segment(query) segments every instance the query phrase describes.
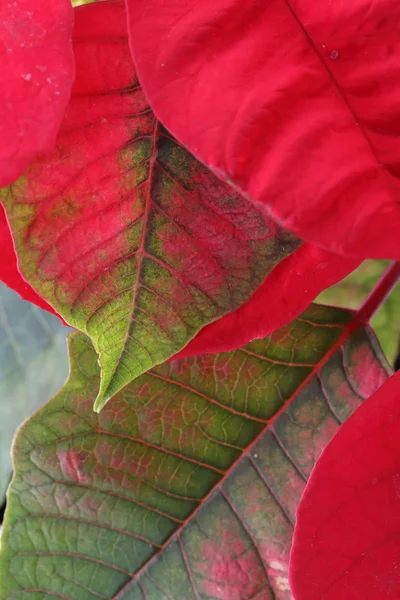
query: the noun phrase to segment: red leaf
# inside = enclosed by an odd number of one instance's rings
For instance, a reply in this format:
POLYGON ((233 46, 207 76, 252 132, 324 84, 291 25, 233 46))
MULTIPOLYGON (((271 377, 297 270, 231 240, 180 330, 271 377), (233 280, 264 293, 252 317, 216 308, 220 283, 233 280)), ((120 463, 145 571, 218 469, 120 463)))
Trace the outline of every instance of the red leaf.
POLYGON ((197 335, 176 357, 193 356, 199 354, 224 352, 233 350, 255 339, 262 339, 277 329, 289 323, 305 310, 321 291, 337 282, 358 266, 359 262, 354 259, 345 259, 309 244, 303 244, 300 248, 279 264, 272 272, 251 298, 237 310, 206 326, 197 335))
POLYGON ((128 0, 131 46, 138 68, 139 78, 154 110, 165 126, 201 160, 223 178, 238 187, 249 197, 264 204, 277 221, 304 239, 335 252, 362 257, 400 258, 400 190, 399 133, 400 3, 394 0, 338 2, 306 0, 281 0, 244 2, 240 0, 128 0))
POLYGON ((56 315, 63 321, 50 305, 37 294, 33 289, 22 277, 18 270, 17 264, 17 260, 11 235, 4 210, 0 202, 0 280, 20 295, 22 299, 27 300, 48 311, 56 315))
MULTIPOLYGON (((400 468, 399 464, 400 448, 400 372, 398 372, 358 409, 341 428, 316 463, 297 513, 297 522, 291 559, 291 583, 296 600, 377 600, 400 597, 400 468)), ((357 361, 357 370, 367 382, 374 376, 374 368, 362 351, 357 361)))
POLYGON ((70 41, 73 21, 73 13, 70 0, 54 0, 50 3, 46 0, 4 0, 0 5, 0 169, 0 187, 8 185, 19 176, 27 165, 36 157, 52 148, 69 96, 74 74, 73 54, 70 41))

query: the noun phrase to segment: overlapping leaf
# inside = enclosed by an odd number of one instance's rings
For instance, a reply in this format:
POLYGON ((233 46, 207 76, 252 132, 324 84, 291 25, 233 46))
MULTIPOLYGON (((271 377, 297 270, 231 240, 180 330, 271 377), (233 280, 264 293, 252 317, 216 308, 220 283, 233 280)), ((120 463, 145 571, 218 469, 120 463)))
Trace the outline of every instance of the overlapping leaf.
POLYGON ((131 45, 142 85, 156 114, 176 137, 207 165, 254 200, 263 203, 277 221, 304 239, 335 252, 363 257, 399 258, 400 202, 399 126, 400 4, 395 0, 339 2, 307 0, 244 1, 240 0, 127 0, 131 45))
POLYGON ((2 194, 14 237, 22 272, 39 293, 72 325, 88 333, 94 342, 102 368, 102 382, 97 405, 98 409, 125 384, 141 373, 170 357, 188 343, 202 326, 241 305, 257 289, 273 266, 301 244, 276 230, 274 223, 214 176, 177 144, 155 119, 139 86, 129 53, 123 4, 103 3, 76 9, 74 44, 77 72, 71 99, 57 141, 56 151, 30 166, 25 175, 2 194))
POLYGON ((399 536, 400 532, 399 458, 400 446, 400 373, 396 373, 357 412, 340 430, 325 450, 312 473, 298 512, 298 517, 291 560, 291 577, 296 600, 335 600, 341 598, 364 600, 396 599, 400 597, 400 581, 399 570, 400 548, 399 536))
MULTIPOLYGON (((259 286, 274 266, 298 246, 299 242, 282 234, 272 222, 229 187, 222 184, 175 142, 155 119, 139 86, 128 53, 124 3, 115 1, 76 9, 74 44, 77 63, 77 75, 70 104, 58 138, 56 152, 31 165, 25 176, 3 193, 17 248, 21 270, 29 282, 69 323, 90 335, 100 356, 102 379, 98 407, 135 376, 174 354, 188 343, 201 327, 242 305, 259 286)), ((342 261, 335 256, 304 245, 263 286, 255 301, 213 328, 207 329, 189 353, 233 348, 285 324, 306 307, 320 290, 341 278, 357 265, 357 261, 342 261)))
POLYGON ((48 596, 76 600, 140 600, 216 598, 223 600, 289 600, 288 561, 296 507, 316 458, 344 419, 385 381, 389 372, 371 331, 358 327, 358 321, 349 312, 312 305, 296 322, 261 341, 256 341, 232 353, 176 360, 159 366, 127 385, 99 415, 91 410, 99 384, 99 370, 92 346, 82 333, 70 337, 71 375, 64 389, 21 428, 14 446, 15 477, 11 487, 2 544, 0 573, 4 600, 39 600, 48 596))
POLYGON ((11 475, 11 444, 16 429, 25 419, 54 395, 67 379, 68 369, 66 339, 67 329, 61 325, 56 318, 17 297, 15 293, 0 284, 0 506, 3 502, 5 491, 11 475))
POLYGON ((46 0, 17 0, 0 2, 0 187, 7 185, 17 178, 32 160, 53 148, 55 140, 69 97, 74 74, 74 60, 71 45, 73 14, 70 0, 53 0, 50 6, 46 0))

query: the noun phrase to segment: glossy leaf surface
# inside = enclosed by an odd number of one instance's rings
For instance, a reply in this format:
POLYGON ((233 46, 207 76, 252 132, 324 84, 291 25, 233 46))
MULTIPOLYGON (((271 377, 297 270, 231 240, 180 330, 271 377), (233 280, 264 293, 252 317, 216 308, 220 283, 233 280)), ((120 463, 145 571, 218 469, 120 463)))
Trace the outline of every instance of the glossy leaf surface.
POLYGON ((68 372, 66 337, 68 330, 53 316, 22 300, 4 285, 0 284, 0 505, 3 505, 5 490, 11 475, 11 444, 16 429, 27 417, 51 398, 65 382, 68 372))
POLYGON ((93 350, 84 334, 72 334, 70 346, 72 372, 65 388, 21 428, 14 449, 15 477, 11 487, 2 543, 0 574, 6 600, 41 600, 44 596, 78 600, 93 600, 98 597, 116 600, 140 600, 216 598, 222 600, 289 600, 288 561, 296 507, 316 458, 344 419, 386 380, 389 372, 371 331, 358 328, 351 312, 312 306, 290 326, 232 353, 177 360, 155 368, 126 386, 99 415, 91 410, 99 383, 99 371, 93 350))
POLYGON ((307 0, 281 0, 244 2, 240 0, 127 0, 131 45, 141 83, 154 111, 168 129, 202 161, 256 202, 261 202, 278 222, 304 239, 332 251, 362 257, 399 258, 400 202, 399 123, 400 5, 396 0, 338 2, 307 0))
POLYGON ((51 5, 45 0, 16 0, 0 3, 0 183, 0 187, 8 185, 19 176, 32 160, 53 148, 55 140, 69 97, 74 74, 74 62, 71 44, 71 37, 73 21, 73 11, 69 0, 53 0, 51 5))
POLYGON ((348 598, 352 600, 367 600, 396 599, 400 597, 400 578, 399 574, 400 546, 399 538, 400 528, 399 462, 400 442, 400 372, 398 372, 364 404, 340 430, 325 450, 316 465, 299 508, 291 565, 292 579, 296 600, 335 600, 339 598, 348 598))
POLYGON ((30 165, 24 176, 2 194, 15 242, 21 271, 34 288, 73 326, 89 334, 99 355, 102 371, 102 381, 96 406, 97 410, 124 385, 156 364, 161 363, 185 346, 204 325, 237 308, 247 300, 277 263, 299 246, 300 242, 277 229, 273 221, 218 179, 170 137, 155 118, 138 83, 128 48, 124 3, 118 2, 84 6, 76 9, 74 44, 77 72, 71 99, 57 140, 55 152, 30 165))

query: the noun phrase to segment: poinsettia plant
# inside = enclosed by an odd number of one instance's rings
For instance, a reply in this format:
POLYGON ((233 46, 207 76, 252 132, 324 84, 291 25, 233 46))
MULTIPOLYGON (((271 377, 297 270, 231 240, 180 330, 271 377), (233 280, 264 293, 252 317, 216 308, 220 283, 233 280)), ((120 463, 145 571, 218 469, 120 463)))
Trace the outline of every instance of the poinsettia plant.
MULTIPOLYGON (((109 0, 74 8, 68 0, 17 0, 0 7, 0 278, 8 288, 0 289, 1 364, 0 369, 1 411, 13 431, 26 415, 40 407, 19 429, 13 443, 13 478, 9 487, 0 553, 1 599, 143 600, 216 598, 220 600, 398 598, 400 594, 398 412, 399 384, 368 322, 400 279, 400 233, 398 67, 400 55, 400 8, 391 0, 360 0, 350 6, 306 0, 244 3, 237 0, 109 0), (311 304, 318 294, 353 271, 366 257, 394 260, 358 311, 311 304), (51 398, 64 379, 64 348, 66 332, 70 369, 66 384, 51 398), (16 301, 9 287, 26 301, 16 301)), ((0 450, 0 495, 6 486, 10 439, 0 450)))

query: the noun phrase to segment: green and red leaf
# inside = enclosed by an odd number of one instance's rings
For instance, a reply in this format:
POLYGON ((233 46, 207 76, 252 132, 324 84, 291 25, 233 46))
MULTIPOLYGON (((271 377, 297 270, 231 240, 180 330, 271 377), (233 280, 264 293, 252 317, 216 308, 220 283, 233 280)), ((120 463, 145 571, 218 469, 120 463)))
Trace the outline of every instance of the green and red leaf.
POLYGON ((74 73, 74 61, 71 43, 73 20, 73 12, 70 0, 52 0, 51 4, 45 0, 4 0, 0 4, 0 188, 13 182, 23 171, 31 161, 54 147, 55 140, 70 94, 74 73))
POLYGON ((5 599, 53 597, 76 600, 144 600, 148 598, 184 598, 188 600, 210 597, 222 600, 268 599, 287 600, 291 597, 288 581, 288 563, 296 508, 316 458, 346 418, 387 379, 390 372, 370 329, 364 329, 352 312, 312 305, 300 318, 263 341, 256 341, 234 352, 176 360, 157 367, 131 382, 97 415, 91 408, 101 380, 96 355, 87 337, 77 332, 70 337, 71 375, 64 389, 21 428, 14 446, 15 475, 10 490, 1 550, 0 575, 5 599))
POLYGON ((400 259, 400 192, 399 133, 400 3, 396 0, 333 2, 329 0, 254 0, 248 3, 241 0, 127 0, 131 46, 142 86, 155 113, 175 137, 224 180, 230 182, 252 200, 263 204, 276 221, 303 239, 334 252, 353 256, 400 259))
POLYGON ((10 230, 8 225, 3 207, 0 202, 0 281, 19 294, 23 300, 27 300, 48 311, 57 314, 51 306, 37 294, 33 288, 23 278, 18 270, 17 259, 10 230))
POLYGON ((57 139, 55 152, 30 165, 24 176, 3 193, 3 199, 13 233, 22 272, 35 289, 72 325, 88 333, 94 342, 102 368, 102 382, 97 405, 98 409, 124 385, 136 376, 173 355, 190 341, 203 325, 238 307, 257 289, 273 266, 300 244, 298 240, 283 239, 273 223, 231 189, 223 184, 174 141, 155 118, 138 83, 128 48, 124 3, 108 3, 76 9, 74 47, 77 71, 71 99, 57 139))
MULTIPOLYGON (((73 43, 77 70, 71 100, 58 136, 55 151, 31 165, 22 178, 2 193, 14 238, 22 274, 41 296, 71 325, 89 334, 99 355, 102 372, 102 383, 96 405, 98 409, 124 385, 153 366, 164 361, 186 346, 203 326, 240 307, 256 290, 276 264, 300 247, 300 241, 284 233, 261 210, 254 207, 230 187, 222 183, 177 143, 155 118, 139 85, 128 49, 125 8, 121 1, 77 8, 73 43)), ((299 248, 315 264, 308 277, 311 292, 293 300, 288 311, 284 297, 275 327, 285 323, 302 310, 329 278, 337 279, 356 266, 355 260, 347 262, 299 248)), ((256 337, 253 330, 263 331, 258 323, 260 302, 254 327, 240 327, 248 338, 229 343, 231 348, 256 337)), ((274 295, 280 293, 282 278, 267 290, 274 295)), ((287 276, 301 264, 301 259, 291 261, 287 276)), ((264 328, 264 335, 270 331, 275 318, 274 312, 264 328)), ((228 321, 230 331, 235 331, 237 319, 228 321)), ((210 344, 204 344, 205 351, 210 351, 210 344)))

